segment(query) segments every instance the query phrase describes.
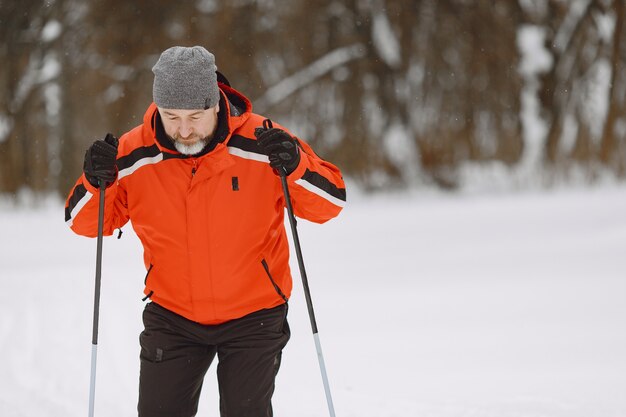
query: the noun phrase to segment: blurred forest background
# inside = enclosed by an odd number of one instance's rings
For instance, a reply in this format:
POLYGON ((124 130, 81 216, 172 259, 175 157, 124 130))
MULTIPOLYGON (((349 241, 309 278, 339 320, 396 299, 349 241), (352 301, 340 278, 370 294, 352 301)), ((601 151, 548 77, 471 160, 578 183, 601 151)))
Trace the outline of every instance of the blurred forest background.
POLYGON ((218 66, 234 86, 253 100, 254 110, 281 122, 312 144, 319 154, 339 165, 347 176, 367 190, 427 186, 455 189, 463 186, 466 177, 475 172, 545 185, 555 184, 577 176, 588 181, 603 177, 626 178, 626 27, 625 0, 206 0, 172 1, 140 0, 0 0, 0 193, 14 197, 20 190, 65 195, 80 173, 86 146, 109 131, 119 135, 140 123, 152 96, 152 67, 162 50, 174 45, 202 45, 216 54, 218 66))

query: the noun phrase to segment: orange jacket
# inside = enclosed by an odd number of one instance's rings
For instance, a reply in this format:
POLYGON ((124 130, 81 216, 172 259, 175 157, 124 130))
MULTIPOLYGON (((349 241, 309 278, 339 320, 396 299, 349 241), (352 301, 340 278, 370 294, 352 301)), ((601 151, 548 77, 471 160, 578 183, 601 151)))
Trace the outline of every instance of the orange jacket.
MULTIPOLYGON (((147 270, 144 293, 160 305, 191 320, 204 324, 219 324, 261 309, 270 308, 286 302, 291 293, 292 281, 288 263, 289 249, 284 223, 284 199, 280 178, 273 173, 267 157, 258 151, 253 130, 262 125, 263 117, 252 113, 250 101, 234 89, 220 83, 221 95, 220 117, 224 138, 209 153, 191 157, 180 154, 157 137, 160 122, 157 109, 153 102, 145 114, 143 124, 126 133, 120 138, 117 158, 118 180, 106 190, 104 235, 109 235, 129 221, 144 246, 144 260, 147 270)), ((295 215, 320 224, 338 215, 345 202, 345 186, 339 171, 335 166, 319 158, 306 143, 298 139, 301 149, 301 162, 288 179, 295 215)), ((67 223, 76 234, 92 237, 97 236, 98 191, 82 175, 68 196, 65 213, 67 223)))

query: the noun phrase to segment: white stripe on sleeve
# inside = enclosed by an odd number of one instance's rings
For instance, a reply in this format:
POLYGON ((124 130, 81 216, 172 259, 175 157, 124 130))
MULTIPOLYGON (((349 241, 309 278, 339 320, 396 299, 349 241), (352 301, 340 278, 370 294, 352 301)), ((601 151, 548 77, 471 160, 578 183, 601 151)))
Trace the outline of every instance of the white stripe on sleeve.
POLYGON ((303 179, 299 179, 294 182, 311 192, 325 199, 335 205, 341 207, 345 206, 346 202, 333 196, 325 191, 321 189, 307 181, 303 179))
POLYGON ((120 179, 131 174, 141 167, 147 165, 151 164, 155 164, 163 160, 163 154, 159 152, 159 154, 153 157, 148 157, 140 159, 131 166, 122 170, 118 174, 118 179, 120 179))
POLYGON ((73 224, 73 220, 75 217, 86 204, 90 201, 93 196, 93 194, 88 191, 87 191, 85 195, 78 202, 70 213, 70 218, 66 223, 70 228, 73 224))
POLYGON ((267 155, 246 151, 236 147, 228 146, 228 150, 230 154, 246 159, 253 160, 261 162, 269 163, 269 159, 267 155))

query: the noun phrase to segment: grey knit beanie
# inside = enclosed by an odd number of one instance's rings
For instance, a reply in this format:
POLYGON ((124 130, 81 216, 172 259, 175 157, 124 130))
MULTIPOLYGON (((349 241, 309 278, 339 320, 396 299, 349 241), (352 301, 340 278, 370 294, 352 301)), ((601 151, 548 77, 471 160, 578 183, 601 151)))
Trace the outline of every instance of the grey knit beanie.
POLYGON ((215 57, 202 46, 187 47, 175 46, 164 51, 152 69, 154 74, 153 99, 158 107, 169 109, 207 109, 219 104, 219 91, 216 72, 215 57))

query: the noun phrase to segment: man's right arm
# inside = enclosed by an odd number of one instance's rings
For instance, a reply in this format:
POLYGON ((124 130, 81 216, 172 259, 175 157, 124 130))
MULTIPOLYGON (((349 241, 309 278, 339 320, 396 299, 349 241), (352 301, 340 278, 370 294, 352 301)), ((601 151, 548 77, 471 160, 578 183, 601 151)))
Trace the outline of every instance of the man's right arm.
POLYGON ((106 185, 105 198, 104 235, 111 235, 115 229, 123 226, 128 220, 128 213, 126 201, 126 192, 119 185, 117 181, 117 169, 116 162, 118 139, 109 133, 104 140, 95 141, 86 152, 83 169, 83 173, 70 192, 65 204, 65 221, 72 230, 78 234, 90 237, 97 237, 99 201, 98 195, 100 191, 98 185, 101 183, 106 185))

